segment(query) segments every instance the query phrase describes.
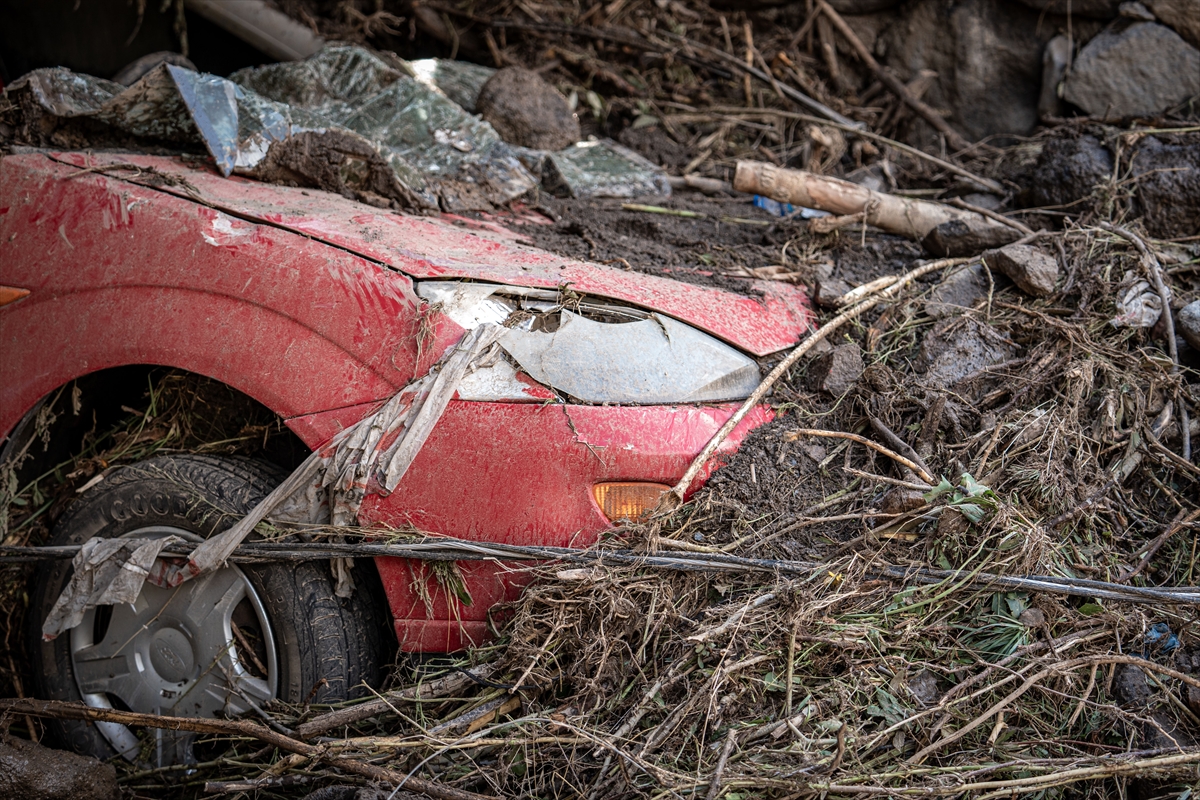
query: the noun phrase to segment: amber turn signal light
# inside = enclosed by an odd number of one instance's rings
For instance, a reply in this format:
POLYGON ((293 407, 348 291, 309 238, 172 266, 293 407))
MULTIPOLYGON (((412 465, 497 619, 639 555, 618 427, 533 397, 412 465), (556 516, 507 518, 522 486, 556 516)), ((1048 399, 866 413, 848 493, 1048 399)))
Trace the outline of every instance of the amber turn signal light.
POLYGON ((623 520, 636 521, 642 520, 652 512, 665 492, 669 491, 671 487, 663 484, 644 482, 612 482, 593 485, 593 494, 598 505, 604 514, 613 523, 623 520))
POLYGON ((21 299, 30 294, 29 290, 21 288, 5 286, 0 285, 0 307, 4 306, 21 299))

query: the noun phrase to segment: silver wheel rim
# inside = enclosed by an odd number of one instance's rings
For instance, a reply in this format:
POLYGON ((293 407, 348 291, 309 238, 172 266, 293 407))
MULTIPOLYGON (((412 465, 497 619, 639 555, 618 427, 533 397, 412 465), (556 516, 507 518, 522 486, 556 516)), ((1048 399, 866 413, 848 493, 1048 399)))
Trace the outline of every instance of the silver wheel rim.
MULTIPOLYGON (((235 717, 257 709, 276 696, 278 675, 277 656, 268 617, 255 588, 239 568, 231 565, 168 590, 146 583, 135 603, 87 611, 81 624, 70 631, 70 654, 75 679, 84 702, 91 707, 114 708, 114 698, 131 711, 185 717, 235 717), (254 655, 245 647, 257 637, 262 642, 265 657, 254 655), (241 641, 235 633, 236 618, 242 618, 241 641), (243 630, 248 620, 257 630, 243 630)), ((155 730, 155 760, 160 766, 189 759, 192 736, 155 730)), ((126 725, 99 721, 95 726, 115 750, 131 762, 139 759, 144 746, 126 725)), ((202 541, 194 534, 174 527, 152 526, 126 533, 122 538, 155 538, 172 535, 194 541, 202 541)))

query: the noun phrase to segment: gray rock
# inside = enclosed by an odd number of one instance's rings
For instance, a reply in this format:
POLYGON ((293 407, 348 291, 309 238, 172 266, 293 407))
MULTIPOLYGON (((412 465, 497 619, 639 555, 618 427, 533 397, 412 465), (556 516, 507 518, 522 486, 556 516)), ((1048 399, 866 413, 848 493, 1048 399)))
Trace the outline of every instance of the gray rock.
POLYGON ((1185 306, 1175 314, 1175 319, 1177 330, 1192 348, 1200 350, 1200 299, 1185 306))
POLYGON ((1038 248, 1027 245, 1009 245, 1002 248, 985 252, 983 258, 988 268, 1000 271, 1007 276, 1023 291, 1035 297, 1047 296, 1053 292, 1058 278, 1058 267, 1057 260, 1038 248))
POLYGON ((923 670, 908 681, 908 688, 919 706, 925 709, 934 705, 941 699, 943 693, 938 685, 937 675, 928 670, 923 670))
POLYGON ((1046 624, 1046 620, 1044 612, 1037 608, 1028 608, 1019 615, 1018 620, 1022 625, 1031 628, 1040 628, 1046 624))
POLYGON ((1016 348, 1009 340, 994 329, 970 317, 966 316, 944 320, 934 327, 923 339, 921 349, 921 360, 925 368, 923 385, 927 388, 944 389, 987 367, 1007 361, 1014 357, 1016 348))
POLYGON ((1127 0, 1119 5, 1119 13, 1121 17, 1143 21, 1148 21, 1152 22, 1156 19, 1154 15, 1147 7, 1137 0, 1127 0))
POLYGON ((1135 665, 1125 664, 1117 667, 1113 685, 1113 691, 1114 697, 1121 706, 1127 708, 1142 708, 1148 703, 1153 693, 1149 685, 1144 671, 1135 665))
POLYGON ((960 220, 956 219, 942 223, 931 230, 922 241, 922 245, 929 253, 942 257, 972 256, 985 250, 998 247, 1012 242, 1019 238, 1020 234, 1017 230, 988 221, 984 222, 977 219, 960 220))
POLYGON ((1171 29, 1155 23, 1136 22, 1127 26, 1121 24, 1106 30, 1095 37, 1081 50, 1065 83, 1064 98, 1093 116, 1115 119, 1156 114, 1200 93, 1200 51, 1190 45, 1171 29))
MULTIPOLYGON (((882 32, 874 50, 888 66, 908 79, 923 69, 934 70, 939 78, 923 98, 932 108, 949 110, 948 122, 972 139, 997 134, 1025 134, 1031 132, 1038 121, 1037 107, 1042 85, 1042 59, 1044 45, 1066 26, 1066 19, 1055 15, 1066 12, 1066 0, 1048 14, 1009 0, 918 0, 903 7, 895 22, 882 32)), ((1081 0, 1072 0, 1073 30, 1079 40, 1099 29, 1099 23, 1079 19, 1081 0)), ((908 136, 911 144, 933 144, 937 137, 919 135, 924 121, 917 121, 908 136)), ((1113 2, 1110 18, 1116 15, 1117 2, 1113 2)))
POLYGON ((1063 112, 1059 88, 1067 75, 1073 50, 1071 40, 1062 34, 1050 40, 1046 45, 1043 52, 1042 86, 1038 102, 1038 118, 1061 117, 1063 112))
POLYGON ((0 797, 28 800, 116 800, 121 796, 114 767, 94 758, 81 756, 70 752, 51 749, 29 741, 11 738, 0 743, 0 797))
POLYGON ((986 295, 988 288, 987 276, 981 264, 969 264, 958 270, 933 289, 925 305, 925 311, 929 316, 939 319, 960 313, 972 307, 975 302, 986 295))
POLYGON ((491 124, 505 141, 519 146, 542 150, 561 150, 581 139, 580 125, 566 98, 536 73, 520 67, 507 67, 496 72, 483 86, 476 101, 476 111, 491 124))
POLYGON ((853 387, 865 370, 859 346, 853 343, 846 343, 835 347, 829 352, 817 358, 810 369, 809 374, 813 387, 818 390, 836 396, 840 396, 853 387))
POLYGON ((814 298, 818 305, 828 308, 839 308, 841 297, 852 289, 848 284, 840 279, 826 278, 818 281, 814 298))
POLYGON ((1145 0, 1145 4, 1159 21, 1175 30, 1182 38, 1194 47, 1200 48, 1200 0, 1145 0))

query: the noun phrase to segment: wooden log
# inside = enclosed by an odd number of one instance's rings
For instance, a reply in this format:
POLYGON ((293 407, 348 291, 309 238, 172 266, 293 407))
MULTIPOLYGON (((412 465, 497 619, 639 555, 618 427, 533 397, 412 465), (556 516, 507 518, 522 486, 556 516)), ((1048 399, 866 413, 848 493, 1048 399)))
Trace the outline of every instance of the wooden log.
POLYGON ((762 162, 738 161, 733 188, 741 192, 763 195, 778 201, 826 211, 839 216, 863 215, 866 222, 889 232, 920 240, 940 224, 953 220, 961 220, 978 229, 1003 229, 1007 235, 1012 232, 1008 227, 977 213, 926 200, 899 197, 875 191, 847 181, 794 169, 779 168, 762 162))

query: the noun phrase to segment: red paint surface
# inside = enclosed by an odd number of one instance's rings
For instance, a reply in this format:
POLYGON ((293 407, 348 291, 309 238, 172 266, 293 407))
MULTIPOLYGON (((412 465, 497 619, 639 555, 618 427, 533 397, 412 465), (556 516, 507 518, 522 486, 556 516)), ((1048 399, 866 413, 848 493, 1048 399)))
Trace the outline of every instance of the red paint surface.
MULTIPOLYGON (((674 484, 697 454, 738 406, 733 404, 710 407, 618 407, 491 403, 456 401, 451 404, 396 490, 389 497, 368 496, 359 514, 362 523, 407 528, 465 539, 519 545, 588 546, 611 525, 595 503, 591 487, 598 482, 631 480, 674 484)), ((482 642, 488 613, 496 603, 512 601, 528 581, 525 565, 461 561, 460 566, 473 602, 466 606, 450 595, 421 563, 398 559, 377 560, 395 619, 398 638, 405 649, 436 651, 482 642)), ((368 409, 346 410, 289 421, 302 438, 324 440, 365 414, 368 409)), ((752 429, 773 418, 769 409, 760 406, 739 425, 692 487, 697 489, 724 457, 733 452, 752 429)))
MULTIPOLYGON (((747 282, 761 298, 565 258, 519 243, 511 234, 458 228, 444 220, 377 210, 329 193, 264 184, 237 178, 227 179, 199 166, 154 156, 71 153, 54 156, 81 165, 121 162, 154 168, 185 177, 204 202, 239 216, 256 219, 313 237, 393 267, 415 278, 465 278, 515 285, 554 288, 568 283, 576 291, 615 299, 650 308, 694 325, 760 357, 792 346, 812 324, 804 291, 790 284, 768 281, 747 282)), ((164 191, 183 194, 183 189, 164 187, 164 191)))
MULTIPOLYGON (((0 282, 31 289, 31 295, 0 309, 0 431, 8 432, 36 402, 78 376, 131 363, 171 366, 215 378, 255 398, 284 418, 310 448, 321 445, 340 428, 359 420, 416 375, 461 335, 460 327, 435 314, 434 337, 417 356, 418 300, 408 275, 455 275, 544 287, 570 279, 578 289, 652 307, 682 319, 701 318, 751 350, 791 345, 809 319, 806 307, 790 287, 774 286, 775 303, 553 257, 500 238, 485 238, 433 220, 387 215, 332 195, 226 180, 169 159, 145 156, 118 158, 186 176, 206 203, 101 173, 85 173, 42 154, 21 154, 0 159, 0 282), (292 231, 324 229, 335 247, 292 231), (213 208, 238 205, 238 217, 213 208)), ((524 544, 587 545, 609 525, 592 500, 591 486, 598 481, 627 480, 673 483, 735 407, 608 407, 454 401, 394 494, 368 498, 360 514, 365 524, 404 526, 463 538, 524 544)), ((489 563, 463 564, 474 603, 451 603, 435 582, 429 584, 430 607, 413 588, 415 566, 393 559, 378 562, 405 649, 441 650, 480 640, 491 604, 514 598, 525 577, 489 563)), ((742 423, 723 449, 727 453, 771 412, 760 408, 742 423)))

